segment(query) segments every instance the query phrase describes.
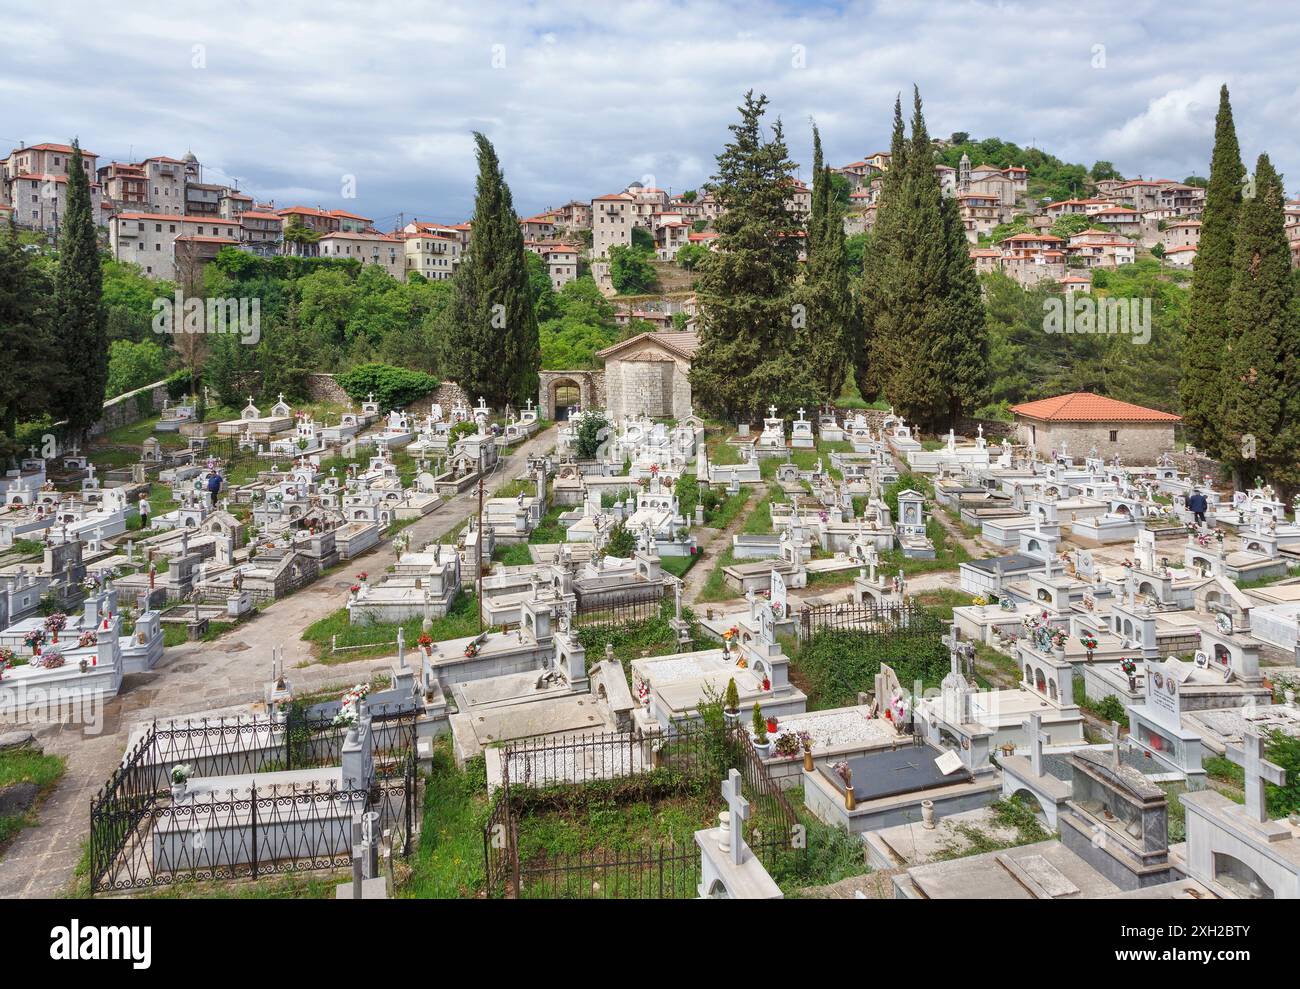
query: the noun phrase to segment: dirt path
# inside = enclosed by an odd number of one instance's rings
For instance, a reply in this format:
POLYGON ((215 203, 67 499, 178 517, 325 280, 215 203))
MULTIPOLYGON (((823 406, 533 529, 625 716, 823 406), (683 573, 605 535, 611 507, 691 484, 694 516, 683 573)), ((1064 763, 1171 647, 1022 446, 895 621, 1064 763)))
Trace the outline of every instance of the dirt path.
MULTIPOLYGON (((122 759, 131 729, 141 722, 259 702, 269 678, 272 646, 282 647, 295 691, 300 693, 333 685, 358 682, 389 665, 388 657, 327 666, 313 661, 310 644, 300 640, 302 629, 342 607, 352 575, 339 573, 269 606, 264 611, 212 642, 196 642, 168 648, 159 664, 149 673, 126 676, 119 694, 106 704, 94 724, 30 725, 46 752, 67 757, 65 775, 39 809, 37 826, 23 830, 0 861, 0 898, 57 897, 69 890, 87 832, 90 801, 122 759)), ((404 530, 416 546, 465 521, 477 508, 477 489, 446 500, 437 510, 404 530)), ((489 493, 520 472, 529 456, 546 452, 556 441, 552 426, 503 457, 484 489, 489 493)), ((356 568, 380 573, 397 559, 390 540, 355 560, 356 568)))
MULTIPOLYGON (((747 505, 749 510, 741 513, 723 530, 711 529, 696 530, 706 533, 706 538, 700 546, 699 558, 683 578, 683 603, 693 605, 720 557, 731 544, 732 536, 738 533, 754 509, 747 505)), ((752 491, 758 494, 761 501, 763 488, 753 487, 752 491)))

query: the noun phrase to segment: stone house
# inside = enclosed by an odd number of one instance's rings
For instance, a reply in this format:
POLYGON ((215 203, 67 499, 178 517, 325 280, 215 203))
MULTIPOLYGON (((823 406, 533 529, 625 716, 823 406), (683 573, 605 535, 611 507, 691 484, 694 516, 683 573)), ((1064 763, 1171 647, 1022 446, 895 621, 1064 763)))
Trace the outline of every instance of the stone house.
POLYGON ((1010 410, 1015 417, 1018 443, 1035 448, 1044 455, 1051 451, 1065 449, 1080 457, 1095 449, 1098 456, 1108 459, 1118 454, 1129 464, 1153 463, 1174 449, 1174 427, 1181 420, 1180 416, 1086 392, 1077 392, 1011 406, 1010 410))
POLYGON ((322 237, 317 245, 320 257, 355 258, 365 264, 375 264, 382 267, 395 278, 401 280, 405 278, 406 264, 405 246, 402 240, 376 232, 364 233, 341 230, 322 237))
POLYGON ((593 239, 591 254, 593 259, 607 259, 609 249, 615 246, 631 246, 631 230, 635 224, 637 202, 633 196, 626 192, 598 197, 592 201, 592 225, 593 239))

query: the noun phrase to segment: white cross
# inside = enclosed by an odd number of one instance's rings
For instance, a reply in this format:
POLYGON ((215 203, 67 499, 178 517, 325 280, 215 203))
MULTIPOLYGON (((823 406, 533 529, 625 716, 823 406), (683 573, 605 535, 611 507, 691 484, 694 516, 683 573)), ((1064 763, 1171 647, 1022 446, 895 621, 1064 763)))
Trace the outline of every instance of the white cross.
POLYGON ((805 415, 805 409, 801 407, 798 411, 799 418, 802 420, 805 415))
POLYGON ((1042 764, 1042 750, 1044 745, 1050 743, 1051 739, 1050 735, 1042 731, 1042 716, 1038 713, 1030 714, 1028 735, 1031 749, 1031 762, 1034 775, 1039 778, 1043 775, 1042 764))
POLYGON ((743 823, 751 814, 749 803, 743 796, 741 789, 741 774, 734 768, 729 771, 728 777, 721 785, 722 796, 728 805, 730 828, 730 852, 733 864, 741 865, 744 861, 743 823))
POLYGON ((1280 786, 1285 784, 1286 774, 1282 768, 1264 759, 1265 742, 1261 734, 1249 729, 1243 736, 1241 747, 1226 747, 1226 755, 1233 762, 1243 767, 1245 775, 1246 810, 1249 818, 1262 824, 1268 821, 1266 809, 1266 781, 1280 786))
POLYGON ((775 417, 777 410, 776 405, 770 405, 768 409, 770 419, 775 417))

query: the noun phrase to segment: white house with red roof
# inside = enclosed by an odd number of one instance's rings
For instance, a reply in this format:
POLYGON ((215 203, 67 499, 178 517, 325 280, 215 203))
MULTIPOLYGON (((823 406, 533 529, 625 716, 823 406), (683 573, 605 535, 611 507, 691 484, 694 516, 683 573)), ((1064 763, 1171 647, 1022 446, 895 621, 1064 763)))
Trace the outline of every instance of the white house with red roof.
POLYGON ((1042 455, 1067 448, 1075 457, 1093 450, 1105 460, 1119 454, 1127 464, 1153 463, 1174 449, 1174 428, 1181 420, 1181 416, 1087 392, 1076 392, 1011 406, 1010 410, 1015 417, 1018 443, 1035 448, 1042 455))
POLYGON ((373 231, 363 232, 340 230, 321 237, 317 244, 319 256, 326 257, 359 260, 363 265, 371 264, 380 266, 396 279, 406 280, 406 249, 402 239, 373 231))

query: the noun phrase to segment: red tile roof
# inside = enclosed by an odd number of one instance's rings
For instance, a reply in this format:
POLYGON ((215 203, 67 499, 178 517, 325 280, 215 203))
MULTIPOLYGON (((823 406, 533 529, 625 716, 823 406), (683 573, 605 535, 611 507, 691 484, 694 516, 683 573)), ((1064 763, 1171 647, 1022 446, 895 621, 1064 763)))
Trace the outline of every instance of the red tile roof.
POLYGON ((1010 411, 1018 415, 1040 420, 1061 422, 1080 421, 1097 422, 1104 421, 1171 422, 1182 421, 1180 416, 1086 392, 1078 392, 1020 404, 1011 407, 1010 411))

